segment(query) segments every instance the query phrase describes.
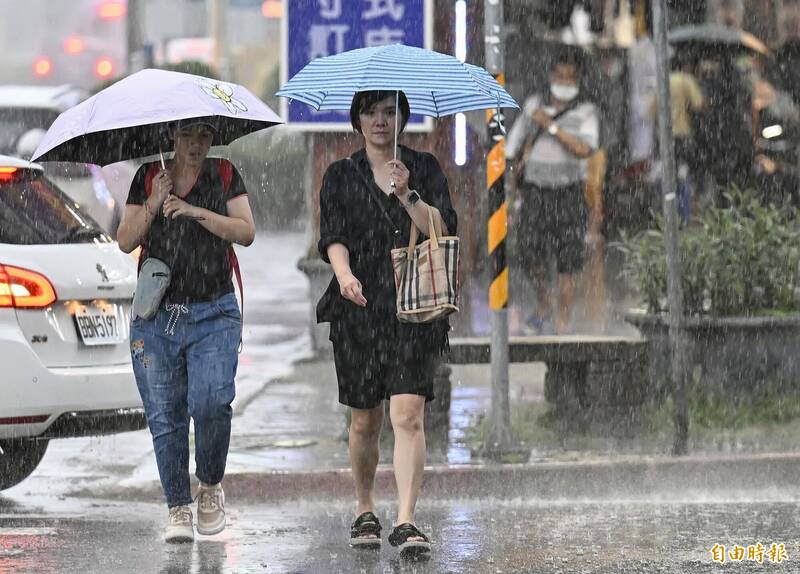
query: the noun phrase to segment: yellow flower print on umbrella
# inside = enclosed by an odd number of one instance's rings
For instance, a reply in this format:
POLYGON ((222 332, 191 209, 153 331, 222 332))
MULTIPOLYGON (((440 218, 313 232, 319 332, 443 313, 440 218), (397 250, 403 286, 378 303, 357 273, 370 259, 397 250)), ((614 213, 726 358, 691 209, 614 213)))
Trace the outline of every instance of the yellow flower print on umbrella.
POLYGON ((213 83, 205 82, 201 84, 202 89, 210 96, 221 101, 231 113, 235 114, 240 111, 245 112, 248 110, 245 104, 233 97, 233 87, 227 84, 221 83, 213 83))

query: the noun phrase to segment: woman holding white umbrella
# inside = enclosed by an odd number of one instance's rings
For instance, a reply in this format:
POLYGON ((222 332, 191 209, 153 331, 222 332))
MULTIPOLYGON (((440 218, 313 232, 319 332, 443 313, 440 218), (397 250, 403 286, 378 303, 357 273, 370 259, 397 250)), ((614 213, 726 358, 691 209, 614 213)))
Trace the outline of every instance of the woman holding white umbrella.
POLYGON ((254 223, 243 181, 231 162, 206 158, 211 145, 226 145, 245 135, 282 122, 272 110, 242 86, 189 74, 148 69, 126 77, 58 116, 42 140, 32 159, 42 161, 73 161, 103 165, 129 159, 158 155, 168 142, 173 144, 174 158, 142 164, 134 178, 116 238, 125 253, 142 246, 141 261, 131 315, 130 338, 133 369, 153 439, 156 461, 169 512, 165 536, 167 542, 193 541, 194 535, 189 459, 190 454, 189 425, 194 420, 196 475, 200 482, 197 494, 197 533, 215 535, 226 527, 225 500, 221 484, 226 467, 242 323, 232 280, 234 271, 241 286, 233 244, 250 245, 254 237, 254 223))

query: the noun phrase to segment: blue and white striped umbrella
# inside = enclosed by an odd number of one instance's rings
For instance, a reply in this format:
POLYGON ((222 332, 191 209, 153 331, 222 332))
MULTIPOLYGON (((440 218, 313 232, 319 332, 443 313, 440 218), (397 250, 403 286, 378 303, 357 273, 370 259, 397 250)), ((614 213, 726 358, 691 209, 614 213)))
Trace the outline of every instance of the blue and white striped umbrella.
POLYGON ((315 59, 303 68, 278 91, 276 95, 303 102, 317 110, 346 110, 350 108, 354 94, 358 92, 378 90, 403 91, 407 98, 412 113, 435 117, 440 117, 462 112, 508 107, 519 108, 518 104, 484 68, 462 62, 453 56, 420 48, 395 44, 385 46, 356 49, 331 56, 315 59))

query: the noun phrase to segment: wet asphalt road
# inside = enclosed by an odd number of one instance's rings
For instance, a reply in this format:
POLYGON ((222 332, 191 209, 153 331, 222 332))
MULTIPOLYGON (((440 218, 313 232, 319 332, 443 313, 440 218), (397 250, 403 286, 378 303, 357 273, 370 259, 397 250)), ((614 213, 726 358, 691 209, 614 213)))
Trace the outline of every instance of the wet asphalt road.
MULTIPOLYGON (((793 469, 780 466, 789 478, 765 482, 756 471, 747 482, 750 493, 737 490, 729 499, 716 488, 706 500, 694 489, 673 488, 670 493, 685 492, 685 503, 665 491, 658 502, 544 502, 532 500, 433 500, 427 496, 420 500, 418 522, 432 537, 435 550, 427 563, 401 560, 385 540, 392 517, 388 504, 378 507, 384 526, 384 548, 379 552, 352 551, 346 542, 353 509, 347 498, 270 505, 258 500, 229 499, 229 528, 222 534, 177 547, 163 543, 166 508, 154 502, 123 502, 129 494, 121 484, 122 478, 153 479, 154 465, 146 433, 134 433, 95 440, 55 441, 38 473, 17 487, 0 494, 0 574, 102 574, 131 573, 162 574, 281 573, 437 573, 494 574, 527 573, 591 573, 800 572, 800 547, 796 525, 800 516, 800 489, 793 488, 793 469), (765 552, 763 565, 750 562, 716 564, 708 551, 717 543, 727 546, 784 543, 789 560, 774 565, 765 552), (100 489, 114 500, 100 498, 100 489)), ((269 280, 287 290, 300 289, 289 279, 276 280, 270 269, 253 266, 248 272, 250 287, 247 328, 254 331, 243 356, 241 389, 248 386, 254 414, 242 413, 239 427, 251 434, 234 435, 234 443, 244 450, 262 443, 264 401, 279 399, 290 406, 289 396, 305 401, 319 391, 310 386, 273 387, 273 395, 260 397, 258 390, 269 379, 286 374, 275 366, 275 353, 295 356, 273 342, 296 338, 303 301, 287 305, 287 295, 268 291, 269 280), (269 307, 264 302, 273 297, 282 304, 269 307), (261 326, 288 326, 272 331, 261 326)), ((538 481, 523 490, 543 496, 544 484, 538 481)), ((453 412, 456 417, 475 411, 477 404, 462 401, 464 412, 453 412)), ((268 416, 270 426, 292 418, 291 408, 285 417, 268 416)), ((261 462, 272 468, 279 468, 277 454, 261 462)), ((286 424, 287 438, 295 438, 295 428, 286 424)), ((621 492, 641 494, 640 489, 619 487, 621 492)), ((561 483, 547 483, 549 493, 561 483)), ((232 461, 237 464, 251 466, 249 460, 232 461)), ((298 254, 305 243, 294 241, 298 254)), ((292 456, 308 456, 305 450, 292 456)), ((583 489, 593 493, 605 489, 583 489)))
MULTIPOLYGON (((799 502, 661 503, 624 502, 586 503, 554 503, 487 501, 424 501, 418 521, 434 540, 434 552, 427 562, 401 560, 385 540, 382 551, 352 551, 346 543, 351 506, 340 503, 331 506, 321 501, 268 506, 256 502, 230 501, 229 527, 220 536, 198 538, 193 544, 167 545, 161 539, 166 510, 155 504, 113 502, 87 499, 54 499, 0 496, 0 574, 107 574, 111 573, 206 574, 267 572, 284 573, 449 573, 490 574, 513 573, 800 572, 800 546, 797 541, 799 502), (765 547, 764 562, 714 562, 709 551, 717 543, 731 547, 761 544, 765 547), (784 543, 788 558, 779 564, 770 561, 768 554, 771 543, 784 543)), ((389 508, 382 505, 378 511, 385 527, 390 523, 389 508)))

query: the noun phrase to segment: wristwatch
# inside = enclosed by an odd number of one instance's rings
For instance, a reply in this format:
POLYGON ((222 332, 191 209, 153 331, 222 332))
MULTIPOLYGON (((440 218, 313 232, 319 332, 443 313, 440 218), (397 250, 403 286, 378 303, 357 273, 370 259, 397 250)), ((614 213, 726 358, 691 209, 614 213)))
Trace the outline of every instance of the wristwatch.
POLYGON ((551 123, 547 130, 550 135, 554 136, 558 133, 559 129, 558 125, 554 123, 551 123))
POLYGON ((410 190, 406 197, 406 202, 408 207, 414 206, 420 199, 419 193, 415 190, 410 190))

